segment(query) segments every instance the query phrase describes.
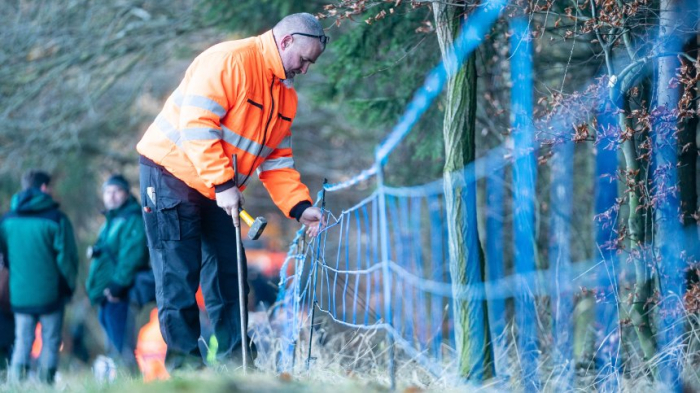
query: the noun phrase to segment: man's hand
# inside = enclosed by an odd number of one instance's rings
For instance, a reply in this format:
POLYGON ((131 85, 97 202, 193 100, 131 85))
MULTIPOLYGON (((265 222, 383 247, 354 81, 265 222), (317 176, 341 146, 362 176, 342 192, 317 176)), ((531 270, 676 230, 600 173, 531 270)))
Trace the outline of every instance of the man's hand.
POLYGON ((316 207, 309 207, 304 210, 299 220, 300 222, 307 227, 307 235, 310 237, 314 237, 318 235, 320 228, 321 224, 325 225, 325 220, 321 212, 320 208, 316 207))
POLYGON ((216 197, 217 205, 226 211, 228 215, 232 216, 234 225, 236 227, 240 227, 239 210, 244 204, 244 197, 238 187, 233 187, 224 191, 216 193, 216 197))

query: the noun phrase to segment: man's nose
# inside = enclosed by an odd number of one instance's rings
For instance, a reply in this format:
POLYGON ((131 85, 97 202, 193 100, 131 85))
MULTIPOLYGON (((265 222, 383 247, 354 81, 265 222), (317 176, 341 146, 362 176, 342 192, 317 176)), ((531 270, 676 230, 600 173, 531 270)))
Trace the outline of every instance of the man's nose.
POLYGON ((302 66, 301 72, 302 74, 306 74, 310 66, 309 64, 306 64, 302 66))

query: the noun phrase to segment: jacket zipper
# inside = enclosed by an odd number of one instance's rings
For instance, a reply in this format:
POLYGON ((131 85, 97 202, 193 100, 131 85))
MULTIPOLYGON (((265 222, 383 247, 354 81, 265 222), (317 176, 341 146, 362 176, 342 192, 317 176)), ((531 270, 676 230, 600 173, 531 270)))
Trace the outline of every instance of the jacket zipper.
POLYGON ((272 119, 272 116, 275 110, 275 103, 274 99, 273 90, 275 80, 275 76, 273 76, 272 81, 270 87, 270 95, 272 104, 271 107, 261 143, 260 149, 256 155, 254 160, 248 173, 241 185, 245 185, 252 173, 253 168, 255 168, 256 161, 260 157, 262 152, 265 147, 265 143, 267 138, 268 129, 272 119))

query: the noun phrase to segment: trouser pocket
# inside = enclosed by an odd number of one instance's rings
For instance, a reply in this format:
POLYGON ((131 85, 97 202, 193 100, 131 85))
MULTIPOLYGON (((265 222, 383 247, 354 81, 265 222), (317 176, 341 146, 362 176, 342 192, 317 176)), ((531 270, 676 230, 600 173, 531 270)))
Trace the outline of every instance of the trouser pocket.
POLYGON ((180 220, 178 210, 178 206, 181 201, 169 198, 159 198, 157 201, 159 205, 157 209, 158 230, 160 241, 175 241, 180 240, 180 220))
POLYGON ((162 174, 159 169, 143 165, 140 166, 141 198, 143 209, 143 215, 149 249, 163 249, 163 241, 175 241, 180 240, 180 221, 178 211, 178 206, 182 202, 177 198, 173 197, 172 191, 162 186, 162 174))
POLYGON ((148 200, 148 209, 144 209, 144 219, 148 242, 148 246, 154 249, 163 249, 163 241, 175 241, 180 240, 180 221, 178 211, 179 200, 168 198, 161 198, 157 197, 155 206, 151 206, 153 201, 148 200))

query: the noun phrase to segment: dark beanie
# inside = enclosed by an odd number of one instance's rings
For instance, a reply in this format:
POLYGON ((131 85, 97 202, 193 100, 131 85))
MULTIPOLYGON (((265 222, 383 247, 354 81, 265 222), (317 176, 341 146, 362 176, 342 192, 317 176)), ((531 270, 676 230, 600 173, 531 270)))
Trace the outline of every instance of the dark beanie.
POLYGON ((129 182, 121 175, 117 174, 111 176, 105 181, 103 185, 103 189, 108 186, 112 185, 120 187, 122 189, 128 193, 130 190, 129 182))

